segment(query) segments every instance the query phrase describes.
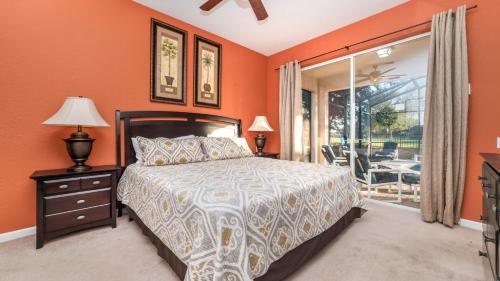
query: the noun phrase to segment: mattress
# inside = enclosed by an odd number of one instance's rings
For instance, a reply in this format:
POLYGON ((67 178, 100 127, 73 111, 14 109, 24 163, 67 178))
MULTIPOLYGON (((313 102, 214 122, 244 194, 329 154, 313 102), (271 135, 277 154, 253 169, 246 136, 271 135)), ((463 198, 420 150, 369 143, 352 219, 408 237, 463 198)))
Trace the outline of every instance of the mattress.
POLYGON ((252 280, 265 274, 270 264, 306 241, 322 233, 354 207, 364 208, 364 202, 360 197, 357 185, 348 168, 254 157, 212 161, 178 165, 147 167, 137 164, 128 165, 118 184, 118 199, 134 211, 142 221, 188 268, 184 280, 208 280, 212 281, 227 280, 252 280))

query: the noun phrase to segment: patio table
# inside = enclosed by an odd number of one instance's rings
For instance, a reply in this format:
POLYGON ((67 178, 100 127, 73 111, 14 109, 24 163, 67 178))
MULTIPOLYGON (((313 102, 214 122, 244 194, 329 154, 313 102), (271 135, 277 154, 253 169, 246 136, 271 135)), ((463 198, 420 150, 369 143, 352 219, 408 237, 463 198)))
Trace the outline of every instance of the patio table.
POLYGON ((420 165, 420 162, 412 160, 396 159, 398 160, 386 160, 379 162, 379 166, 382 166, 393 169, 398 169, 404 171, 415 172, 419 172, 412 169, 410 169, 416 166, 416 165, 420 165))
MULTIPOLYGON (((402 174, 413 173, 411 174, 416 174, 420 175, 420 171, 414 170, 415 166, 420 165, 419 161, 399 159, 395 160, 387 160, 379 162, 378 165, 384 167, 392 169, 398 170, 398 201, 401 202, 402 200, 402 174)), ((419 201, 417 199, 418 196, 416 187, 413 187, 413 201, 415 202, 419 201)))

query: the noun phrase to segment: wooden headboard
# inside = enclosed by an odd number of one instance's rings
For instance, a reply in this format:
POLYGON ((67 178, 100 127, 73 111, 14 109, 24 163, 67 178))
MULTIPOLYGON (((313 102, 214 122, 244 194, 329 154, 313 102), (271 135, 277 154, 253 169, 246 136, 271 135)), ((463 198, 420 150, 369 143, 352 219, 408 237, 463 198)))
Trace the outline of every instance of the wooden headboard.
POLYGON ((116 166, 125 167, 136 162, 135 152, 133 148, 131 138, 139 136, 150 138, 162 137, 171 138, 188 135, 203 136, 218 136, 241 137, 241 120, 213 115, 181 112, 163 111, 121 111, 117 110, 115 122, 116 128, 116 166))

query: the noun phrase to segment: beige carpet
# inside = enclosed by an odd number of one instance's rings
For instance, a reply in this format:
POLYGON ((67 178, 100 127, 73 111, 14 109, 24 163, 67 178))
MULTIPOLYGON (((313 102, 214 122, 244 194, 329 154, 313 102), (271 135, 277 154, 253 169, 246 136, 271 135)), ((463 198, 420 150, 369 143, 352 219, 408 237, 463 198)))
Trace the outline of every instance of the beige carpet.
MULTIPOLYGON (((375 280, 433 281, 444 280, 484 280, 485 273, 482 262, 483 258, 478 257, 477 252, 480 246, 481 236, 480 232, 461 227, 450 229, 437 224, 428 224, 420 221, 419 214, 391 207, 369 204, 367 213, 353 224, 337 239, 331 243, 317 256, 288 280, 324 281, 375 280)), ((158 256, 154 247, 134 223, 121 218, 116 229, 105 227, 78 233, 48 242, 41 250, 34 250, 35 240, 33 236, 0 244, 0 280, 39 280, 43 281, 74 280, 108 281, 147 280, 178 280, 167 264, 158 256)))

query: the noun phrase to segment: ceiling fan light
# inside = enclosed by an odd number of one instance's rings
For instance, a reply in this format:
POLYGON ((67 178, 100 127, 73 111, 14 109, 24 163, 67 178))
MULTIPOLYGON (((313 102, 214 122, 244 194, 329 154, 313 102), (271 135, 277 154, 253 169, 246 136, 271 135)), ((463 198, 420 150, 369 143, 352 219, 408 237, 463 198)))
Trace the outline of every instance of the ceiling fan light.
POLYGON ((392 48, 390 47, 386 48, 380 49, 376 51, 379 58, 385 58, 390 56, 392 52, 392 48))

